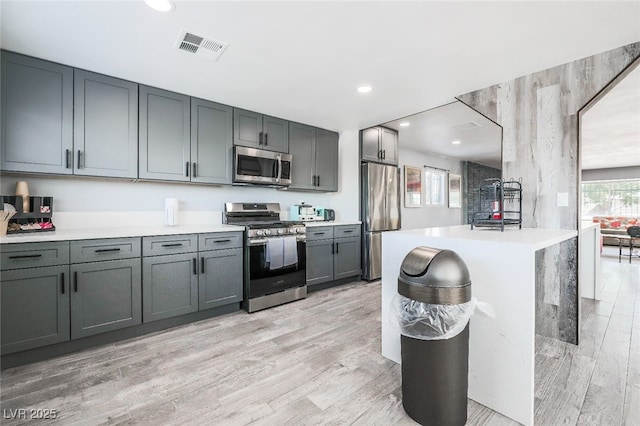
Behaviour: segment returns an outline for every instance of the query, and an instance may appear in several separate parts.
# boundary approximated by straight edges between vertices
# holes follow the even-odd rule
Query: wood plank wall
[[[578,111],[611,81],[640,55],[640,42],[615,49],[459,96],[458,99],[503,126],[502,176],[506,179],[523,177],[523,227],[544,228],[578,229],[578,190],[579,176]],[[578,268],[567,268],[578,263],[577,244],[571,244],[558,252],[559,257],[543,256],[544,291],[537,293],[538,316],[536,333],[578,344],[578,320],[570,317],[578,315],[578,300],[577,285],[574,289],[560,288],[559,283],[576,283]],[[568,193],[569,207],[557,207],[557,193]],[[554,315],[548,313],[557,311],[559,307],[567,312]]]

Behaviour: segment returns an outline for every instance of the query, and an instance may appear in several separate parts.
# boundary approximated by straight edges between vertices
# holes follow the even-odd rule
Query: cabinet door
[[[198,293],[197,258],[195,254],[181,254],[143,258],[143,322],[148,322],[180,315],[196,311],[198,307]]]
[[[333,280],[334,268],[333,239],[329,240],[307,241],[306,248],[307,285],[314,285],[328,282]]]
[[[289,188],[294,189],[315,189],[314,182],[316,157],[315,148],[315,128],[297,123],[290,123],[289,129],[290,135],[290,143],[289,147],[292,158],[291,174],[292,178],[292,182]]]
[[[338,135],[337,133],[315,128],[315,144],[316,158],[315,162],[316,168],[316,189],[324,191],[338,191]]]
[[[243,300],[243,251],[241,248],[200,252],[199,302],[199,310],[211,308],[239,302]]]
[[[69,319],[69,265],[27,269],[22,270],[4,271],[0,274],[1,302],[1,341],[2,355],[53,344],[69,340],[70,336]]]
[[[140,258],[123,260],[99,262],[71,265],[71,272],[73,281],[71,295],[71,338],[74,339],[123,328],[141,323],[141,273]]]
[[[251,111],[234,108],[234,145],[256,148],[262,148],[262,138],[263,126],[262,115]]]
[[[380,149],[381,127],[374,127],[362,130],[361,130],[360,134],[361,154],[361,161],[372,161],[376,162],[380,161]]]
[[[191,181],[205,183],[232,184],[233,130],[233,111],[232,107],[203,100],[191,98],[191,154],[192,168]]]
[[[361,261],[361,241],[360,237],[350,237],[348,238],[335,239],[334,270],[334,280],[355,276],[362,274],[360,265]]]
[[[73,68],[3,51],[1,55],[1,169],[7,171],[72,174],[71,157],[73,146]]]
[[[138,178],[138,84],[102,75],[75,69],[74,74],[74,173],[80,175]]]
[[[382,160],[384,163],[396,165],[398,164],[398,134],[395,130],[389,129],[382,127],[380,137],[380,148],[382,152]]]
[[[145,179],[155,179],[179,181],[190,181],[190,98],[184,95],[140,85],[139,92],[139,154],[140,158],[139,177]]]
[[[263,128],[264,132],[263,139],[263,149],[285,153],[289,153],[289,122],[285,120],[273,117],[265,116],[263,118]]]

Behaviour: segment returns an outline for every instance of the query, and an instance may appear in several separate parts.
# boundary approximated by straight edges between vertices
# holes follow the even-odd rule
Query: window
[[[582,214],[585,216],[636,216],[640,215],[640,180],[626,180],[624,181],[608,181],[586,182],[582,182]]]
[[[425,204],[430,205],[445,205],[445,191],[446,173],[439,171],[425,171]]]

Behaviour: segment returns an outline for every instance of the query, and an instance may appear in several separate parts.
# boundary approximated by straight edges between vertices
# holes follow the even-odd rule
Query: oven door
[[[279,185],[289,185],[291,182],[290,174],[291,162],[291,155],[256,149],[236,146],[234,149],[234,182]]]
[[[249,275],[247,293],[245,297],[250,298],[254,298],[278,292],[290,288],[298,287],[306,284],[306,241],[302,240],[297,240],[297,264],[291,266],[274,269],[270,269],[270,265],[267,261],[267,246],[266,239],[256,241],[248,241],[248,251]]]

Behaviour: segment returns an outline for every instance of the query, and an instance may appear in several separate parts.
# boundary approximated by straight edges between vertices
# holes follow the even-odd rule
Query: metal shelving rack
[[[492,178],[482,180],[478,188],[474,189],[477,193],[477,210],[473,215],[471,222],[471,230],[475,227],[480,227],[499,228],[503,232],[505,226],[510,226],[517,225],[521,230],[522,226],[522,186],[521,182],[513,180],[506,181],[501,179]]]

